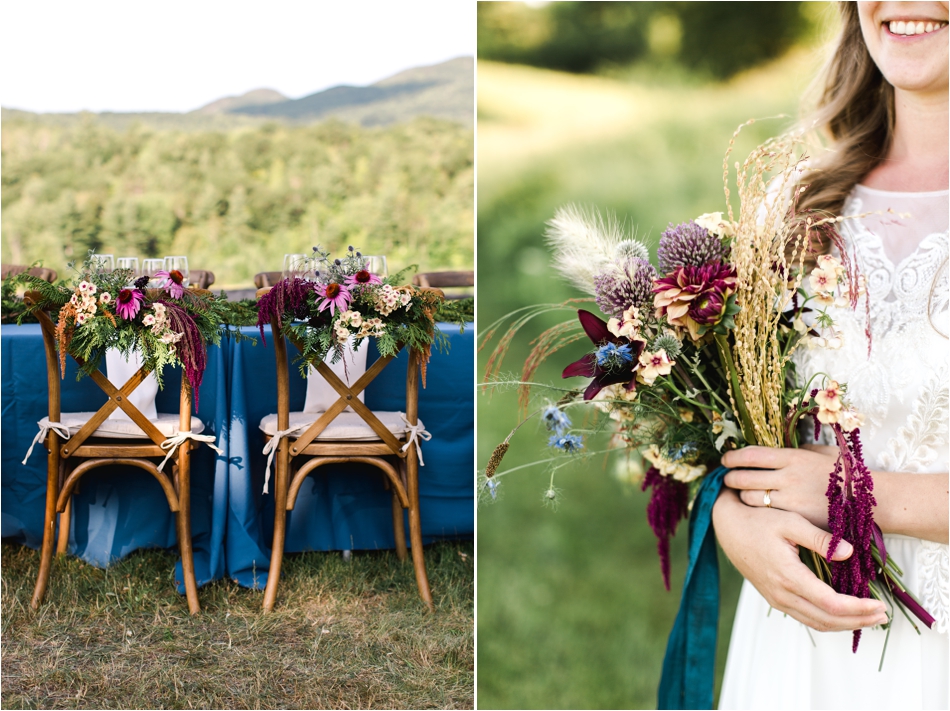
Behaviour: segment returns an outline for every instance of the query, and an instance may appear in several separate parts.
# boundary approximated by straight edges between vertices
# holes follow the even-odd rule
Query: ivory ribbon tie
[[[414,443],[419,460],[420,466],[424,466],[423,457],[419,440],[427,441],[431,440],[432,435],[419,424],[414,425],[410,423],[404,414],[400,412],[400,416],[406,425],[407,430],[410,434],[409,438],[400,450],[404,452]]]
[[[271,474],[271,466],[274,455],[279,445],[281,439],[301,430],[303,428],[299,426],[291,429],[277,431],[269,441],[265,445],[262,451],[263,454],[267,455],[267,460],[265,470],[265,480],[263,490],[264,495],[269,493],[269,481]]]
[[[159,466],[157,470],[161,471],[169,459],[173,456],[179,445],[190,439],[196,441],[205,443],[220,455],[224,455],[224,451],[215,445],[215,436],[197,434],[190,431],[183,431],[165,440],[160,446],[163,450],[168,450],[168,454]]]
[[[43,422],[42,420],[37,423],[39,426],[39,431],[30,446],[22,463],[25,466],[36,444],[44,440],[49,431],[53,431],[65,440],[70,439],[70,433],[67,427],[61,423],[57,422]]]

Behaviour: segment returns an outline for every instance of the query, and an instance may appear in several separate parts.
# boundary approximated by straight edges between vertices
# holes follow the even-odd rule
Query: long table
[[[192,526],[198,585],[227,575],[244,586],[262,588],[266,583],[273,523],[273,496],[262,493],[264,477],[263,433],[257,427],[263,416],[276,412],[276,373],[273,348],[264,345],[254,327],[241,330],[257,338],[257,343],[222,341],[221,347],[211,347],[196,414],[205,424],[205,433],[215,433],[224,456],[202,446],[194,452],[192,470]],[[439,324],[451,343],[448,353],[432,352],[426,388],[420,391],[419,416],[433,439],[422,444],[425,466],[420,468],[420,504],[424,541],[473,535],[474,414],[473,409],[474,335],[471,325],[461,334],[457,326]],[[2,477],[0,528],[3,536],[39,548],[43,528],[47,451],[38,443],[26,464],[20,464],[47,409],[45,360],[39,325],[0,327]],[[118,466],[99,469],[85,476],[74,499],[69,551],[102,568],[139,548],[168,547],[176,544],[174,521],[158,482],[141,470]],[[324,466],[301,487],[295,510],[289,515],[286,551],[394,548],[390,501],[379,474],[363,465]],[[366,404],[373,409],[403,409],[406,357],[403,353],[383,370],[366,391]],[[105,403],[105,395],[88,377],[76,382],[77,366],[69,362],[62,389],[62,411],[93,411]],[[181,370],[168,370],[156,403],[159,411],[176,412]],[[291,409],[302,410],[306,387],[295,363],[291,363]],[[379,356],[372,343],[368,360],[370,364]],[[174,574],[182,592],[180,560]]]

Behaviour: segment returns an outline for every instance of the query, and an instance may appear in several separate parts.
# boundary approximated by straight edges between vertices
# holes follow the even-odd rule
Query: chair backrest
[[[50,283],[55,282],[58,276],[57,271],[43,267],[29,267],[25,265],[5,264],[0,269],[0,278],[5,279],[26,272],[33,276],[43,279]]]
[[[475,285],[474,276],[474,271],[440,271],[415,274],[413,278],[413,284],[418,286],[439,288],[452,287],[471,287]]]
[[[201,289],[208,289],[215,281],[215,276],[213,272],[206,270],[191,269],[190,272],[189,277],[192,284]]]
[[[305,432],[296,438],[293,450],[300,452],[317,438],[336,417],[348,407],[352,408],[388,447],[395,456],[406,457],[401,444],[364,403],[359,400],[358,396],[395,356],[380,356],[353,385],[348,386],[322,361],[311,363],[319,374],[340,396]],[[286,430],[289,426],[289,370],[285,340],[280,331],[276,316],[271,323],[271,333],[274,344],[277,369],[278,430]],[[405,416],[410,425],[415,426],[418,422],[418,392],[419,364],[418,355],[409,349],[406,379]],[[303,350],[300,341],[292,340],[298,350]],[[263,288],[257,295],[259,299],[266,292]],[[311,373],[310,377],[318,377]]]
[[[254,283],[257,289],[272,287],[283,278],[282,272],[263,272],[259,273],[254,276]]]
[[[117,388],[98,370],[92,372],[90,378],[107,394],[108,400],[80,430],[62,445],[61,457],[68,456],[97,430],[115,409],[122,409],[137,426],[157,445],[162,445],[166,439],[165,435],[128,400],[128,396],[141,384],[150,372],[143,366],[121,387]],[[61,415],[61,367],[56,340],[56,327],[45,308],[34,312],[42,328],[47,367],[48,387],[48,415],[51,422],[59,422]],[[191,389],[188,379],[183,375],[181,383],[179,431],[191,430]],[[40,296],[35,292],[27,292],[23,300],[29,305],[40,302]],[[86,362],[80,357],[72,355],[73,359],[81,366]]]

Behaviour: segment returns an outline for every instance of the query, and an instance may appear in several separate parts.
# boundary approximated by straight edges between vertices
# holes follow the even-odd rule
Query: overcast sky
[[[476,54],[476,3],[466,0],[229,0],[23,0],[3,3],[0,38],[0,102],[1,106],[40,112],[109,111],[189,111],[224,96],[237,95],[256,88],[273,88],[294,99],[339,84],[367,85],[410,67],[441,62],[459,56]]]

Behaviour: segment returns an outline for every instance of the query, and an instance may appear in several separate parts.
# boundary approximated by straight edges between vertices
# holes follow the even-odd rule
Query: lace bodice
[[[869,355],[865,332],[869,322],[863,299],[857,311],[838,309],[830,310],[844,342],[839,350],[811,349],[801,351],[797,358],[802,374],[824,372],[848,386],[848,397],[866,419],[861,431],[865,459],[870,468],[883,471],[933,473],[947,472],[950,464],[948,429],[948,401],[950,312],[948,308],[948,190],[935,193],[890,193],[857,186],[842,211],[846,215],[889,209],[910,215],[876,215],[844,222],[842,233],[867,281],[871,343]],[[925,606],[937,618],[936,630],[947,632],[950,607],[950,560],[947,546],[923,541],[918,553],[919,595]]]

